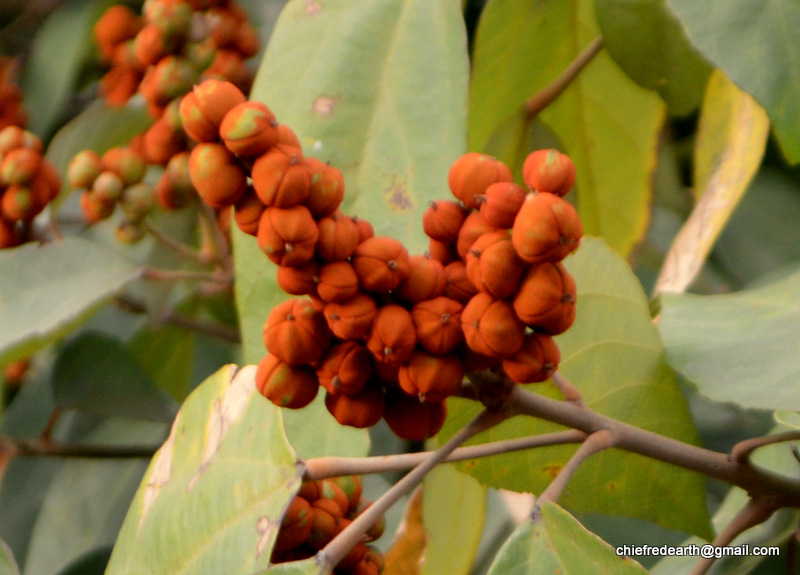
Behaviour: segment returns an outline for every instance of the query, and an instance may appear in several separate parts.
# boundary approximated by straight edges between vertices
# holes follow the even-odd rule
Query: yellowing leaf
[[[695,151],[695,192],[700,199],[689,218],[673,242],[656,285],[655,293],[684,291],[700,271],[707,256],[757,171],[762,159],[769,131],[769,120],[764,110],[755,100],[732,83],[721,70],[716,70],[710,79],[702,108]]]

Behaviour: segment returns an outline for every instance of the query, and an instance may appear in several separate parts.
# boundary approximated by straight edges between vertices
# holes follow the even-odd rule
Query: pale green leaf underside
[[[111,575],[130,573],[155,575],[224,573],[248,575],[267,566],[283,511],[300,485],[300,473],[295,453],[285,436],[280,409],[267,402],[255,389],[255,367],[249,366],[236,371],[236,366],[228,365],[209,378],[189,396],[175,420],[170,436],[154,457],[134,498],[114,549],[107,572]]]
[[[30,243],[17,248],[0,251],[0,357],[0,365],[31,354],[38,349],[68,333],[84,321],[129,282],[139,277],[140,271],[138,267],[119,253],[101,245],[76,238],[69,238],[45,245]]]
[[[706,296],[690,294],[662,294],[661,330],[666,345],[668,362],[697,385],[701,393],[717,401],[734,402],[747,408],[800,410],[800,388],[796,385],[800,375],[800,356],[797,352],[800,333],[800,271],[766,286],[729,294]]]
[[[539,516],[534,520],[527,520],[520,524],[501,549],[489,571],[489,575],[581,575],[589,573],[595,574],[622,575],[645,574],[646,570],[633,560],[618,556],[613,548],[585,528],[567,512],[555,503],[545,502],[541,507]]]

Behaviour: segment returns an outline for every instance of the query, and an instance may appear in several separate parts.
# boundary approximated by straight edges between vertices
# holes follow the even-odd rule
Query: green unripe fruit
[[[125,187],[122,178],[115,173],[110,171],[102,171],[94,181],[91,188],[92,194],[99,200],[105,202],[114,203],[120,198]]]
[[[152,210],[156,203],[156,196],[154,188],[149,185],[139,183],[124,189],[119,203],[122,209],[128,218],[133,221],[140,221]]]
[[[100,156],[96,152],[87,149],[80,152],[73,157],[68,167],[67,173],[68,181],[73,188],[90,188],[97,177],[102,171],[101,160]]]

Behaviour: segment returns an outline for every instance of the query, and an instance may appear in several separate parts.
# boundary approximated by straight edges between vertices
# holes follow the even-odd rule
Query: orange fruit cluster
[[[27,120],[27,114],[24,108],[23,101],[23,94],[19,86],[15,80],[17,69],[17,60],[13,58],[5,56],[0,56],[0,130],[9,126],[25,127]]]
[[[315,481],[305,481],[284,514],[271,559],[273,564],[305,559],[313,556],[353,521],[371,502],[362,497],[362,481],[360,476],[353,475]],[[378,523],[367,530],[364,540],[359,542],[340,562],[333,570],[334,575],[379,575],[384,569],[384,558],[381,552],[369,543],[378,539],[384,531],[386,521],[382,518]]]
[[[193,85],[212,78],[223,80],[237,93],[240,101],[245,101],[242,90],[248,90],[253,78],[244,61],[257,53],[259,43],[256,31],[248,22],[245,12],[231,0],[146,0],[140,16],[124,5],[115,5],[108,9],[95,25],[94,32],[101,59],[111,67],[101,82],[101,91],[109,104],[122,105],[138,92],[143,96],[155,121],[145,132],[134,137],[126,147],[109,150],[102,156],[88,149],[76,155],[70,168],[70,184],[82,192],[81,205],[89,224],[111,217],[117,203],[121,206],[126,216],[117,229],[117,238],[126,242],[136,241],[144,235],[143,218],[156,205],[168,210],[183,209],[195,200],[197,192],[189,176],[189,165],[191,142],[184,127],[181,108],[184,97],[192,94]],[[164,168],[155,186],[141,183],[147,166],[160,166]],[[135,171],[134,179],[106,166],[110,162],[117,167]],[[108,154],[115,156],[106,161]]]
[[[304,155],[292,131],[279,123],[266,104],[246,101],[231,83],[209,81],[197,86],[181,105],[184,127],[199,143],[192,151],[189,170],[194,186],[207,204],[219,208],[234,206],[234,219],[241,230],[256,237],[262,252],[278,266],[277,283],[286,293],[300,297],[281,303],[270,312],[262,333],[267,353],[258,366],[255,384],[263,395],[279,406],[295,409],[308,405],[323,388],[327,410],[343,425],[366,428],[383,419],[399,437],[416,442],[437,434],[446,416],[446,399],[458,392],[467,371],[502,368],[510,379],[522,383],[545,381],[555,370],[561,358],[553,337],[569,328],[575,318],[575,282],[560,261],[578,247],[583,230],[574,207],[555,193],[538,190],[539,181],[528,178],[528,190],[513,183],[509,168],[488,155],[469,153],[453,162],[448,183],[456,199],[433,202],[423,217],[423,229],[430,237],[430,253],[412,256],[398,239],[376,235],[368,221],[344,215],[339,209],[345,189],[340,170]],[[572,182],[558,188],[565,193]]]
[[[33,219],[58,195],[61,187],[61,180],[57,170],[43,155],[43,144],[37,136],[13,124],[0,130],[0,248],[14,247],[25,241],[26,232]]]

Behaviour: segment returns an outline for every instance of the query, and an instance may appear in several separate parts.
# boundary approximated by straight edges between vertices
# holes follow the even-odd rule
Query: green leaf
[[[763,109],[747,94],[738,89],[719,69],[711,75],[701,113],[695,146],[694,169],[694,189],[700,199],[689,218],[673,242],[662,269],[655,291],[683,292],[700,271],[717,238],[735,210],[761,164],[769,132],[769,120]]]
[[[774,419],[779,423],[791,428],[800,429],[800,412],[781,409],[774,412]]]
[[[64,201],[70,189],[66,176],[68,166],[74,155],[83,150],[90,149],[100,154],[113,147],[126,146],[134,135],[144,132],[153,121],[145,107],[133,105],[122,107],[113,107],[99,104],[89,108],[74,118],[56,133],[48,147],[46,156],[54,165],[62,176],[62,193],[51,205],[54,210]]]
[[[257,575],[324,575],[321,569],[316,563],[313,557],[306,560],[288,563],[278,564]]]
[[[450,465],[440,465],[425,477],[423,488],[423,523],[428,536],[424,562],[421,571],[421,575],[435,575],[443,573],[450,575],[466,575],[472,572],[473,562],[477,554],[483,530],[487,501],[487,489],[470,476],[460,472]]]
[[[274,31],[250,97],[267,103],[277,114],[279,120],[297,131],[306,153],[330,162],[344,173],[347,191],[342,211],[370,219],[378,234],[390,235],[404,242],[411,252],[422,252],[427,243],[418,223],[428,201],[446,195],[449,165],[464,151],[468,70],[465,29],[457,0],[331,0],[320,4],[294,0],[286,6]]]
[[[20,575],[20,572],[12,553],[11,550],[4,541],[0,540],[0,575]]]
[[[797,353],[797,343],[800,339],[800,270],[785,278],[758,288],[728,294],[705,296],[689,294],[663,294],[660,326],[670,364],[698,386],[699,392],[717,401],[733,402],[747,408],[800,410],[800,391],[796,384],[800,375],[800,357]]]
[[[596,0],[595,5],[598,24],[604,39],[604,45],[613,59],[632,79],[643,87],[657,91],[672,113],[678,116],[684,116],[694,111],[700,103],[712,68],[692,46],[678,20],[668,7],[665,0]]]
[[[765,522],[749,529],[734,539],[729,545],[734,547],[747,544],[751,549],[757,546],[774,546],[784,544],[795,532],[800,513],[795,509],[786,509],[778,510]],[[759,449],[753,453],[751,459],[758,466],[785,476],[796,477],[797,461],[783,442]],[[737,487],[731,487],[715,514],[713,520],[715,532],[720,533],[728,526],[739,511],[749,501],[749,495],[743,490]],[[742,575],[753,573],[757,565],[766,558],[750,554],[746,556],[726,556],[716,561],[707,572],[711,575]],[[651,575],[690,575],[699,560],[699,556],[689,557],[672,556],[663,558],[651,568]],[[681,543],[682,547],[694,546],[701,547],[706,541],[693,537]],[[785,427],[778,426],[769,433],[774,434],[787,431]]]
[[[208,379],[187,398],[173,425],[170,436],[152,460],[132,503],[111,557],[107,575],[118,575],[128,573],[160,575],[222,573],[247,575],[267,566],[283,512],[300,484],[301,474],[295,454],[284,433],[281,411],[256,393],[254,380],[255,368],[250,366],[237,371],[235,366],[229,364]]]
[[[190,390],[197,337],[194,333],[180,327],[168,325],[153,326],[148,324],[138,331],[129,344],[129,349],[158,387],[168,392],[176,401],[182,401],[188,394]]]
[[[614,575],[645,574],[645,570],[633,560],[618,556],[613,548],[583,527],[578,521],[555,503],[544,502],[536,519],[523,521],[501,549],[487,575],[515,575],[538,574],[565,575],[593,573]]]
[[[139,277],[140,269],[115,251],[74,237],[44,245],[26,244],[18,248],[0,251],[0,326],[0,365],[29,355],[49,343],[58,339],[82,323],[126,284]]]
[[[645,232],[659,135],[664,115],[664,107],[657,95],[637,85],[624,74],[605,52],[601,50],[558,98],[540,114],[540,118],[564,144],[563,151],[571,156],[576,166],[578,208],[586,233],[603,236],[615,250],[626,256]],[[497,130],[507,131],[510,118],[521,115],[519,110],[527,100],[552,83],[571,62],[599,36],[592,3],[492,0],[485,9],[476,35],[469,115],[469,148],[484,151]],[[515,172],[519,171],[519,155],[498,158],[509,164]]]
[[[97,16],[98,3],[88,0],[80,0],[60,5],[50,14],[36,33],[29,59],[26,63],[22,84],[25,106],[30,112],[28,129],[44,138],[48,137],[65,112],[66,105],[73,92],[77,78],[92,46],[92,26]]]
[[[777,138],[784,155],[793,164],[800,162],[800,46],[797,42],[795,32],[800,26],[800,5],[793,0],[710,0],[706,2],[691,0],[668,0],[670,6],[680,20],[692,42],[707,59],[726,72],[733,82],[752,95],[767,111],[772,121]]]
[[[57,574],[59,575],[103,575],[112,551],[112,546],[108,545],[98,547],[82,555]]]
[[[146,460],[82,459],[73,458],[64,462],[55,475],[37,516],[25,562],[25,574],[57,573],[82,556],[100,546],[113,545],[146,466]],[[156,425],[117,419],[105,421],[84,440],[88,443],[110,445],[155,445],[164,438],[168,428],[164,425]]]
[[[562,355],[559,371],[577,387],[589,407],[609,417],[686,442],[697,444],[698,438],[687,404],[673,373],[665,363],[663,345],[649,315],[648,300],[626,262],[598,238],[585,238],[579,250],[563,262],[577,281],[577,317],[573,327],[556,339]],[[567,486],[561,502],[577,511],[634,517],[650,520],[666,527],[705,536],[709,534],[708,516],[705,507],[705,479],[700,475],[637,455],[615,450],[598,453],[582,464]],[[577,447],[571,446],[552,446],[538,449],[469,461],[459,465],[483,483],[499,488],[540,493],[558,473]],[[531,417],[515,417],[481,435],[475,444],[552,432],[561,427]],[[443,443],[476,414],[480,407],[470,400],[449,399],[449,416],[438,440]],[[532,391],[556,398],[561,396],[550,382],[525,386]]]
[[[96,332],[87,332],[69,341],[60,352],[53,369],[53,385],[55,398],[59,406],[76,409],[102,416],[121,416],[168,423],[172,421],[177,411],[178,404],[163,391],[159,389],[137,361],[120,341],[110,336]]]

